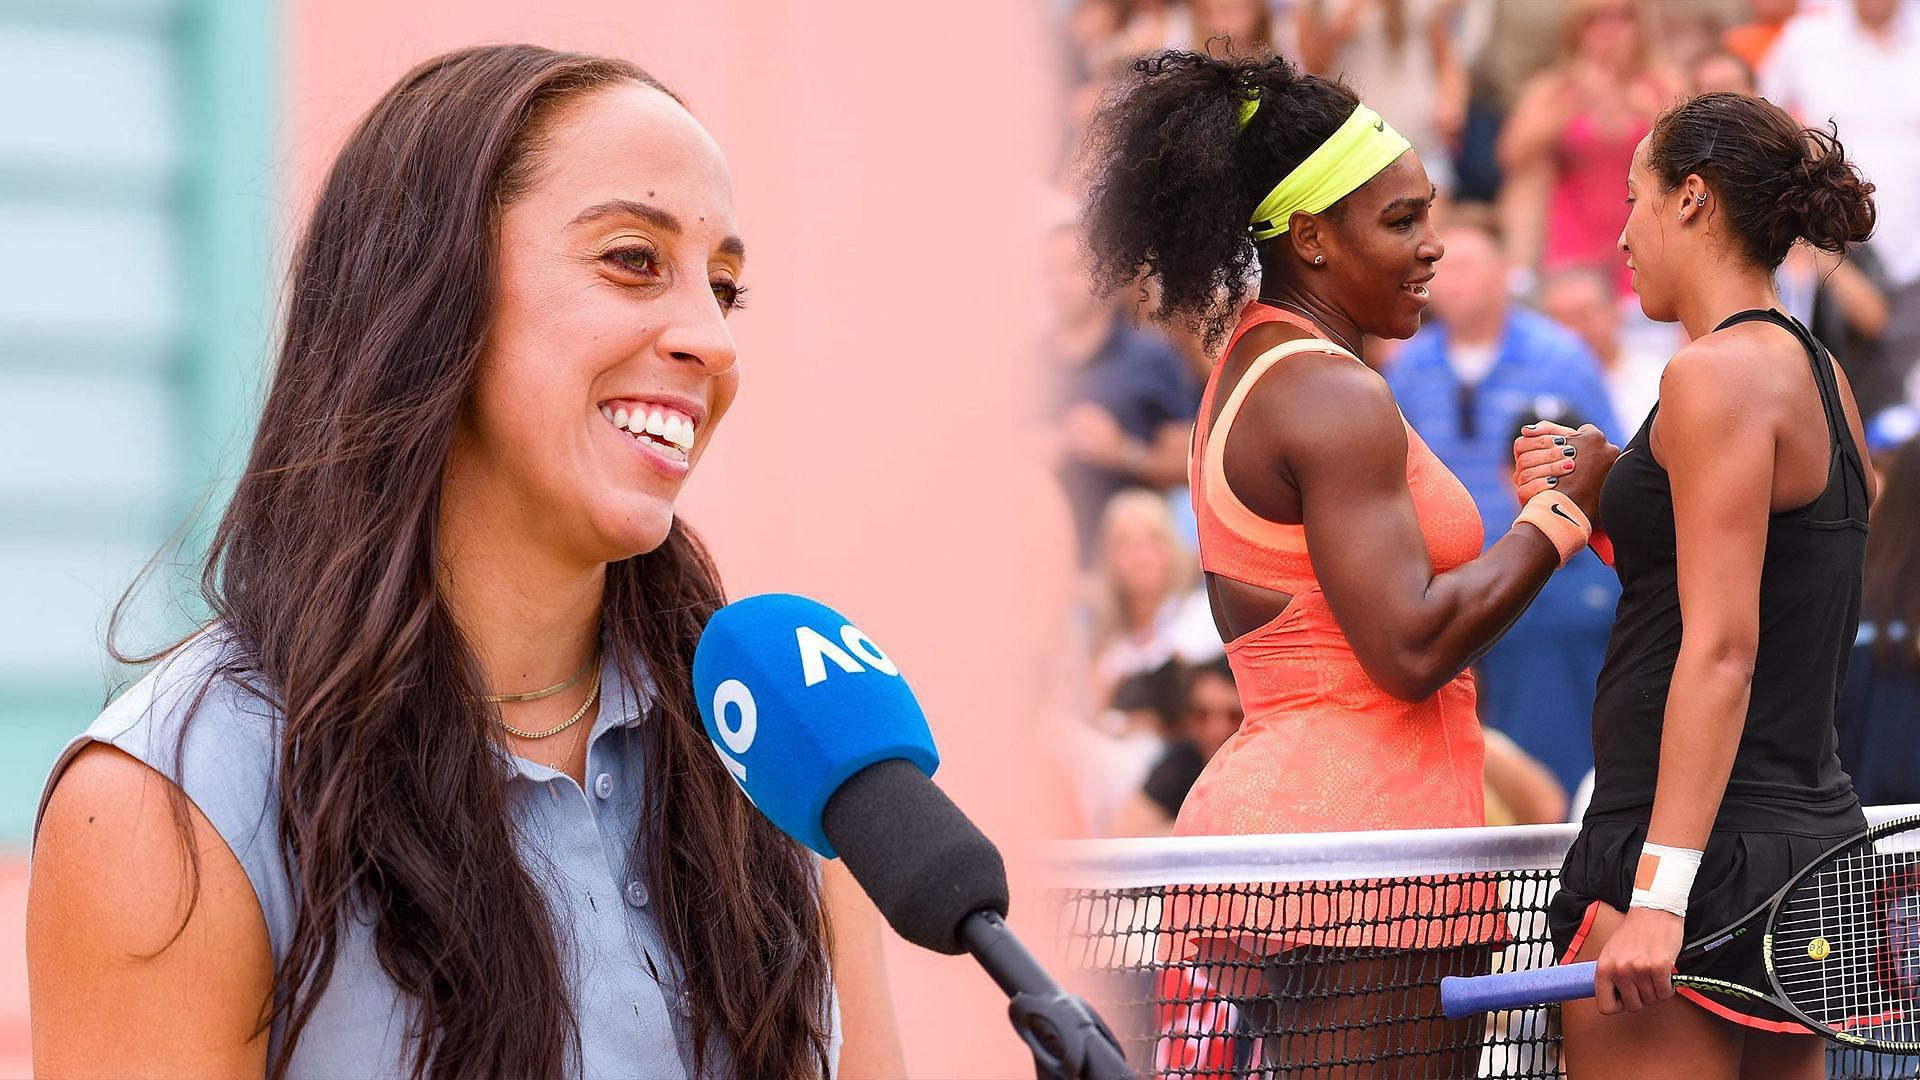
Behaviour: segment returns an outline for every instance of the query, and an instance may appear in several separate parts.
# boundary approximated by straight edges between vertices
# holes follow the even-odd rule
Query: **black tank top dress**
[[[1835,708],[1860,616],[1869,498],[1867,475],[1850,430],[1826,350],[1799,323],[1773,310],[1749,310],[1730,317],[1715,330],[1750,321],[1771,321],[1797,337],[1810,360],[1829,432],[1830,462],[1826,487],[1811,503],[1770,517],[1760,589],[1760,633],[1749,708],[1728,783],[1689,903],[1685,940],[1692,941],[1743,916],[1833,844],[1866,827],[1859,802],[1836,754]],[[1626,912],[1652,809],[1667,699],[1681,639],[1672,494],[1668,476],[1648,448],[1657,404],[1609,473],[1601,495],[1601,516],[1612,539],[1622,594],[1597,687],[1593,718],[1596,783],[1580,834],[1565,860],[1547,921],[1562,963],[1572,962],[1601,902]],[[1684,972],[1765,988],[1760,935],[1752,933],[1681,968]],[[1764,1003],[1683,989],[1679,992],[1722,1018],[1765,1030],[1801,1033],[1806,1029]]]

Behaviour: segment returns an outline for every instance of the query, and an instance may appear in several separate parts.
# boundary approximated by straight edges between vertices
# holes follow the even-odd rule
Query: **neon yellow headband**
[[[1293,212],[1320,213],[1373,177],[1409,149],[1411,144],[1365,104],[1359,105],[1338,130],[1276,185],[1254,210],[1249,227],[1254,241],[1265,241],[1288,231]],[[1240,106],[1242,129],[1259,106],[1257,97]]]

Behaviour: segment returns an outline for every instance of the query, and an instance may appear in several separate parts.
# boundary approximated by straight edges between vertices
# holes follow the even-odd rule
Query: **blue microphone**
[[[780,829],[828,859],[840,856],[821,823],[828,799],[851,777],[877,762],[901,758],[931,777],[939,760],[924,713],[893,661],[847,618],[815,600],[788,594],[762,594],[731,603],[715,613],[698,643],[691,673],[704,726],[723,763],[752,802]]]
[[[950,954],[972,953],[1012,1000],[1010,1015],[1043,1077],[1133,1077],[1113,1036],[1083,1002],[1063,992],[1007,927],[1008,892],[1004,864],[996,848],[930,779],[939,761],[924,714],[893,661],[847,618],[812,599],[767,593],[737,601],[715,612],[696,647],[692,684],[707,733],[726,768],[757,808],[781,830],[827,858],[838,858],[898,934],[915,945]]]
[[[1008,891],[1000,852],[929,779],[939,761],[924,714],[892,660],[846,617],[810,599],[782,593],[745,598],[716,611],[697,646],[692,671],[695,694],[707,732],[722,762],[755,806],[785,833],[828,858],[839,858],[902,938],[953,955],[968,950],[959,929],[975,911],[1007,911]]]

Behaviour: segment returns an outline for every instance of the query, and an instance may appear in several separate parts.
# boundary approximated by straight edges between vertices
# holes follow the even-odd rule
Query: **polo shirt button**
[[[611,775],[603,772],[597,776],[594,782],[594,791],[599,798],[604,799],[611,797],[613,789],[613,781]]]
[[[637,908],[645,907],[649,898],[645,885],[638,879],[628,881],[625,890],[625,897],[630,906]]]

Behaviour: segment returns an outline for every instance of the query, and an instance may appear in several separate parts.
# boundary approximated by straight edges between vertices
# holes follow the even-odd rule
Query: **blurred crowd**
[[[1140,57],[1171,47],[1239,54],[1279,52],[1307,71],[1342,78],[1413,143],[1442,197],[1435,210],[1445,248],[1425,325],[1406,342],[1368,342],[1366,359],[1386,376],[1409,422],[1473,493],[1493,543],[1516,513],[1510,447],[1520,425],[1539,418],[1597,426],[1624,446],[1656,402],[1663,363],[1683,342],[1680,329],[1641,315],[1616,244],[1627,213],[1623,183],[1634,148],[1664,107],[1690,94],[1728,90],[1765,96],[1810,125],[1834,124],[1850,158],[1877,187],[1877,234],[1845,258],[1796,249],[1777,274],[1782,304],[1831,348],[1853,386],[1880,481],[1869,550],[1866,612],[1840,701],[1840,754],[1867,804],[1920,801],[1920,320],[1920,2],[1878,0],[1075,0],[1057,13],[1064,88],[1054,216],[1046,250],[1054,385],[1050,447],[1073,513],[1081,575],[1069,735],[1063,746],[1084,831],[1091,835],[1165,834],[1204,762],[1239,729],[1242,715],[1197,565],[1185,473],[1192,423],[1212,359],[1197,339],[1141,320],[1141,295],[1092,296],[1078,221],[1079,143],[1101,99]],[[1615,574],[1587,552],[1571,562],[1475,669],[1487,742],[1488,812],[1493,824],[1577,819],[1591,763],[1590,708],[1619,590]]]

